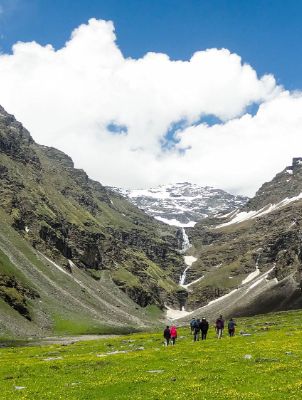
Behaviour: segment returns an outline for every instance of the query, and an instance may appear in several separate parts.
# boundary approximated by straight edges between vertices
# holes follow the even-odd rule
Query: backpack
[[[224,325],[223,320],[219,318],[218,320],[217,318],[216,324],[216,328],[219,329],[223,329]]]
[[[177,338],[177,331],[175,327],[173,327],[170,329],[171,337],[172,338]]]
[[[228,329],[234,330],[232,329],[234,329],[236,324],[235,323],[234,321],[230,321],[228,324]]]
[[[204,320],[202,321],[201,321],[200,325],[200,329],[205,332],[208,331],[209,325],[208,321]]]

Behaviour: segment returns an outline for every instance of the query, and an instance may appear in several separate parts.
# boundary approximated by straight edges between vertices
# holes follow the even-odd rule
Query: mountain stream
[[[198,258],[196,258],[192,256],[184,256],[184,261],[186,266],[183,272],[180,276],[179,283],[180,286],[185,287],[186,285],[185,286],[186,275],[188,270],[197,259]],[[181,253],[185,253],[191,246],[187,233],[186,233],[184,228],[181,228],[182,234],[182,244]]]

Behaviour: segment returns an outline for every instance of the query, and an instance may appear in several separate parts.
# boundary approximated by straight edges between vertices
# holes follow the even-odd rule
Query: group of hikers
[[[197,318],[197,320],[194,316],[190,322],[190,330],[193,337],[194,342],[199,340],[201,337],[201,340],[206,340],[209,327],[209,323],[204,316],[201,320]],[[177,335],[177,329],[175,325],[171,326],[166,326],[165,330],[163,335],[165,340],[165,344],[167,347],[170,343],[174,346],[176,341]],[[224,327],[225,329],[225,322],[221,314],[217,319],[215,323],[215,329],[218,339],[222,338]],[[227,324],[228,329],[228,333],[230,337],[234,337],[235,333],[236,322],[231,317]]]

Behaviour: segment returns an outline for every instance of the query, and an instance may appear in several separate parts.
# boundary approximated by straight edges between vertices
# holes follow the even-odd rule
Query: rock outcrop
[[[74,168],[73,162],[69,156],[56,149],[36,144],[26,129],[2,108],[0,108],[0,192],[1,199],[0,208],[4,214],[8,224],[33,248],[36,253],[44,255],[59,265],[68,273],[72,273],[71,263],[83,271],[92,279],[101,282],[104,276],[112,281],[140,307],[145,307],[153,304],[163,309],[164,303],[177,300],[178,277],[182,269],[182,257],[177,250],[178,242],[176,236],[176,229],[156,221],[135,207],[121,196],[108,190],[99,183],[91,180],[83,170]],[[2,279],[8,284],[12,283],[13,276],[3,275]],[[17,284],[13,287],[17,290],[22,287]],[[6,296],[5,301],[13,307]],[[7,252],[3,244],[2,251]]]
[[[264,292],[250,302],[239,301],[231,308],[239,315],[301,307],[302,303],[302,255],[302,163],[300,158],[295,158],[292,165],[280,173],[270,182],[264,184],[250,201],[240,210],[225,217],[207,219],[199,223],[187,232],[194,247],[190,250],[199,258],[188,272],[188,283],[202,276],[202,280],[191,286],[187,304],[190,308],[203,307],[210,301],[216,299],[246,285],[246,281],[251,281],[251,289],[245,286],[248,294],[252,293],[254,287],[265,281],[275,283],[269,289],[274,295]],[[257,278],[263,276],[262,280]]]

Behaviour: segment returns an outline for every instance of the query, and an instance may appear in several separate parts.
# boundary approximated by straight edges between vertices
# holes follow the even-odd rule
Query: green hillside
[[[0,332],[19,335],[45,334],[63,326],[65,319],[68,326],[75,324],[74,331],[102,331],[114,326],[130,329],[138,329],[150,325],[149,308],[157,307],[160,313],[165,304],[178,305],[178,278],[183,268],[183,260],[177,249],[176,229],[156,221],[132,205],[120,196],[104,188],[101,184],[90,179],[83,170],[75,169],[70,157],[58,150],[36,144],[26,129],[0,107]]]

